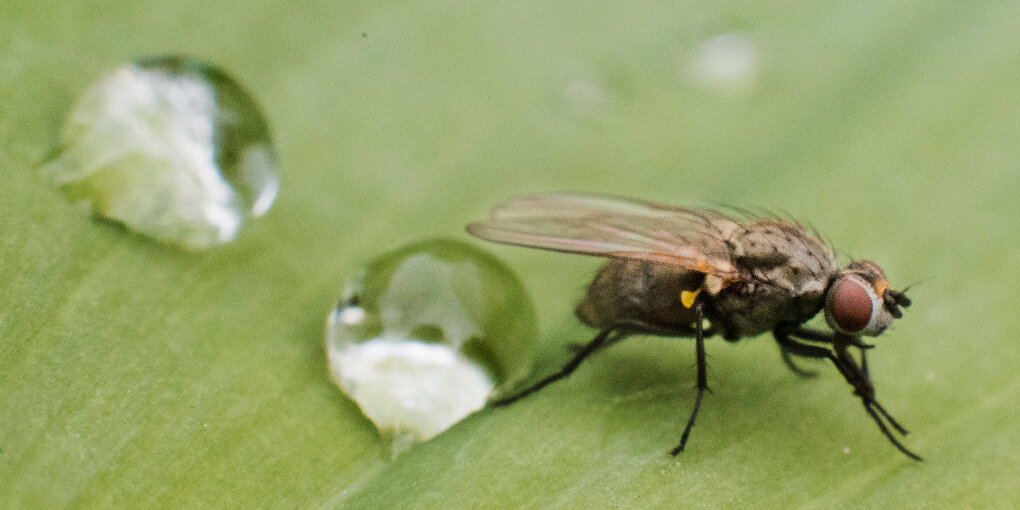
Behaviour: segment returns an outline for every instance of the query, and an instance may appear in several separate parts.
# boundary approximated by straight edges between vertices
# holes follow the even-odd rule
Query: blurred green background
[[[163,2],[5,2],[0,28],[0,507],[301,507],[401,508],[530,507],[1008,507],[1020,505],[1020,320],[1017,315],[1020,226],[1020,4],[1013,1],[965,2],[599,2]],[[897,287],[922,281],[909,292],[915,303],[869,358],[884,405],[913,432],[904,441],[928,460],[916,464],[891,448],[829,366],[815,382],[802,380],[785,370],[771,338],[707,342],[711,387],[687,452],[669,458],[694,397],[693,346],[690,341],[637,337],[594,358],[569,379],[509,408],[483,411],[393,462],[367,419],[328,381],[322,344],[323,323],[346,275],[371,257],[410,241],[435,236],[468,239],[462,225],[483,217],[491,204],[511,194],[555,189],[610,192],[687,205],[729,204],[782,210],[819,228],[848,257],[876,259]],[[88,216],[42,182],[33,167],[53,149],[64,114],[78,93],[102,73],[135,57],[171,52],[188,54],[221,65],[248,87],[265,109],[279,147],[282,187],[275,207],[231,245],[204,253],[181,253]],[[598,264],[597,259],[488,245],[520,274],[538,309],[543,347],[535,371],[550,371],[567,357],[566,344],[591,336],[570,313]],[[710,43],[720,34],[738,34],[736,47]]]

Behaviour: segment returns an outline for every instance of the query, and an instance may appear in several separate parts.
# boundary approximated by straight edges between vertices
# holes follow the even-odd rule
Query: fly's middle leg
[[[704,393],[708,388],[707,381],[707,365],[704,344],[703,315],[703,307],[702,303],[698,302],[693,305],[697,313],[696,322],[696,329],[695,333],[697,366],[697,392],[694,407],[683,432],[681,438],[679,445],[671,451],[671,455],[675,456],[684,450],[699,411]]]
[[[807,378],[816,378],[819,373],[815,370],[806,370],[797,365],[793,360],[792,356],[794,355],[791,351],[780,344],[780,350],[782,359],[787,368],[800,377]]]

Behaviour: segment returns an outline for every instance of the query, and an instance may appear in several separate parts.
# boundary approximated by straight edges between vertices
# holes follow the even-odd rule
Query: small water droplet
[[[416,442],[428,440],[484,406],[490,395],[519,381],[528,374],[535,349],[536,331],[534,314],[530,301],[514,274],[494,257],[466,243],[443,240],[430,240],[409,245],[381,256],[347,280],[340,303],[327,317],[326,341],[331,377],[388,439],[394,457]]]
[[[275,155],[265,119],[248,93],[222,70],[206,63],[175,56],[164,56],[140,60],[120,67],[96,81],[77,100],[65,122],[57,155],[40,170],[73,200],[150,237],[192,249],[202,249],[233,240],[246,220],[267,213],[274,200],[279,186]]]
[[[717,35],[698,44],[685,58],[681,65],[683,73],[692,82],[706,89],[729,93],[745,93],[752,88],[757,79],[759,67],[759,59],[757,46],[752,38],[745,34],[737,32],[730,32]]]

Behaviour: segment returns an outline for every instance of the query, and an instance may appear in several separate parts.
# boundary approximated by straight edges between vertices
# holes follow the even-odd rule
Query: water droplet
[[[96,81],[79,97],[66,119],[57,154],[40,171],[72,199],[104,216],[151,237],[192,249],[202,249],[233,240],[246,220],[267,213],[275,198],[279,185],[274,151],[265,119],[248,93],[222,70],[206,63],[175,56],[161,56],[137,61],[118,68]]]
[[[758,50],[754,40],[746,34],[734,32],[717,35],[698,44],[686,57],[681,65],[684,74],[692,82],[706,89],[729,93],[743,93],[751,89],[757,79],[759,63]]]
[[[417,242],[381,256],[348,280],[340,303],[327,318],[326,347],[332,378],[390,440],[394,457],[416,442],[428,440],[484,406],[491,394],[511,386],[528,375],[535,348],[536,328],[532,304],[514,274],[494,257],[466,243],[444,240]]]

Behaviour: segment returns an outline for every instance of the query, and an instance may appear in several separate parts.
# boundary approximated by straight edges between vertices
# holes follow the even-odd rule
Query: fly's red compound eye
[[[826,320],[833,329],[842,333],[854,335],[876,335],[885,329],[885,324],[880,321],[881,309],[881,302],[871,285],[856,275],[846,275],[839,278],[834,282],[827,295],[825,310]]]

